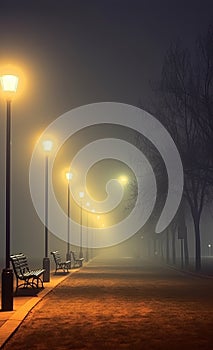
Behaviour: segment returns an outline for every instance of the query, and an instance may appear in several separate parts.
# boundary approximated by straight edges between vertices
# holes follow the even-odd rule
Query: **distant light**
[[[66,178],[69,182],[73,177],[73,174],[70,172],[66,172]]]
[[[84,192],[79,192],[79,196],[80,198],[84,198]]]
[[[95,209],[90,210],[94,213],[95,213]]]
[[[44,151],[49,152],[51,151],[53,146],[53,142],[50,140],[46,140],[42,142],[43,147]]]
[[[100,215],[97,215],[97,219],[99,220],[100,219]]]
[[[212,245],[210,244],[208,244],[208,246],[210,249]]]
[[[86,205],[88,208],[90,206],[90,202],[87,202]]]
[[[18,84],[18,80],[19,80],[18,76],[12,75],[5,75],[1,76],[1,85],[4,92],[16,92]]]
[[[124,175],[120,176],[118,179],[119,183],[123,184],[121,185],[126,185],[128,182],[128,177]]]

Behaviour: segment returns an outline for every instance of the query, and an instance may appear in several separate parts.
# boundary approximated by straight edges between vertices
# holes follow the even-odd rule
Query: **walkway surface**
[[[58,349],[62,350],[73,349],[112,350],[129,349],[134,350],[143,349],[147,350],[154,349],[162,350],[191,349],[195,350],[212,348],[213,306],[213,279],[192,276],[162,266],[135,260],[131,258],[123,258],[119,260],[104,260],[97,258],[74,273],[70,274],[59,283],[59,279],[51,284],[57,284],[45,288],[37,297],[29,298],[28,303],[33,303],[36,298],[38,302],[30,312],[31,306],[25,304],[12,313],[12,318],[16,319],[15,314],[20,312],[23,307],[27,309],[28,314],[19,327],[2,348],[6,350],[33,349]],[[1,327],[6,333],[8,320]],[[23,315],[17,318],[23,319]],[[42,293],[47,293],[45,297]]]
[[[31,309],[37,304],[54,288],[66,278],[69,276],[66,274],[61,274],[55,275],[54,272],[51,272],[51,278],[50,282],[44,284],[45,288],[41,292],[35,296],[30,296],[30,289],[28,295],[29,296],[18,296],[13,298],[13,311],[5,312],[0,311],[0,350],[3,345],[11,336],[17,328],[22,322]],[[15,277],[14,279],[14,290],[15,288]],[[78,270],[73,270],[72,273],[77,271]]]

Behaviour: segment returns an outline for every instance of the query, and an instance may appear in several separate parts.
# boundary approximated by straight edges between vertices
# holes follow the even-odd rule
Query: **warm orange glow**
[[[0,67],[0,73],[2,89],[1,93],[4,95],[5,99],[16,99],[25,91],[26,94],[26,79],[22,69],[16,65],[12,64],[5,64],[1,62]],[[18,81],[16,81],[16,86],[12,83],[14,83],[13,79],[9,78],[8,80],[9,75],[10,77],[14,76],[18,78]],[[3,77],[5,77],[3,82],[2,79]],[[18,88],[16,92],[16,90],[18,84]]]
[[[19,78],[17,76],[13,75],[4,75],[0,78],[2,89],[5,92],[11,92],[15,93],[17,89],[18,83]]]
[[[79,191],[76,188],[76,184],[78,181],[78,179],[77,174],[75,169],[71,169],[70,167],[63,164],[60,164],[60,169],[58,165],[58,164],[54,162],[54,181],[55,185],[57,183],[60,188],[62,183],[66,184],[70,182],[71,181],[75,189],[75,195],[79,196],[78,195]],[[53,147],[54,148],[55,146],[55,142]],[[61,167],[62,165],[62,169]],[[69,174],[71,175],[68,175]]]

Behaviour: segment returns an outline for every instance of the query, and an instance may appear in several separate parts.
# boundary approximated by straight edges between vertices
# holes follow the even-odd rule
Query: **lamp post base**
[[[2,311],[13,311],[13,270],[9,268],[5,268],[2,272],[2,300],[1,298]]]
[[[71,260],[71,255],[70,251],[66,253],[66,258],[67,262],[69,260]]]
[[[70,261],[69,268],[71,268],[71,252],[70,251],[66,253],[66,261]]]
[[[43,269],[45,269],[44,273],[43,274],[43,282],[49,282],[50,280],[50,261],[49,257],[45,257],[44,259],[43,257]]]
[[[89,249],[87,247],[86,254],[86,260],[88,263],[89,259]]]
[[[79,257],[80,259],[83,258],[83,253],[82,248],[79,253]]]

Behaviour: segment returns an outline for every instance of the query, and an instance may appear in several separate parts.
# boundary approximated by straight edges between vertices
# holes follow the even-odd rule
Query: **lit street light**
[[[208,246],[208,250],[209,256],[211,256],[211,252],[212,244],[209,243]]]
[[[11,219],[10,215],[11,183],[11,172],[10,168],[11,164],[11,104],[12,98],[17,89],[18,83],[18,77],[13,75],[3,75],[1,78],[1,85],[2,89],[6,95],[6,149],[6,211],[6,219],[5,223],[6,227],[6,265],[2,272],[2,311],[13,311],[13,271],[10,267],[10,227]]]
[[[43,281],[45,282],[49,282],[50,280],[50,260],[48,256],[48,200],[49,184],[49,180],[48,167],[49,153],[50,153],[52,149],[53,143],[51,140],[44,140],[42,144],[46,155],[45,158],[45,189],[44,187],[45,193],[45,256],[43,259],[43,267],[45,271],[43,275]]]
[[[80,236],[80,247],[79,258],[83,258],[82,242],[82,203],[84,196],[84,192],[79,192],[79,196],[81,200],[81,210],[80,223],[81,227]]]
[[[118,182],[123,185],[127,185],[129,181],[128,177],[126,175],[122,175],[118,178]]]
[[[70,244],[70,181],[72,180],[73,174],[71,172],[67,172],[66,174],[66,178],[68,182],[67,193],[67,215],[68,219],[67,234],[67,249],[66,260],[70,260],[71,261]]]

